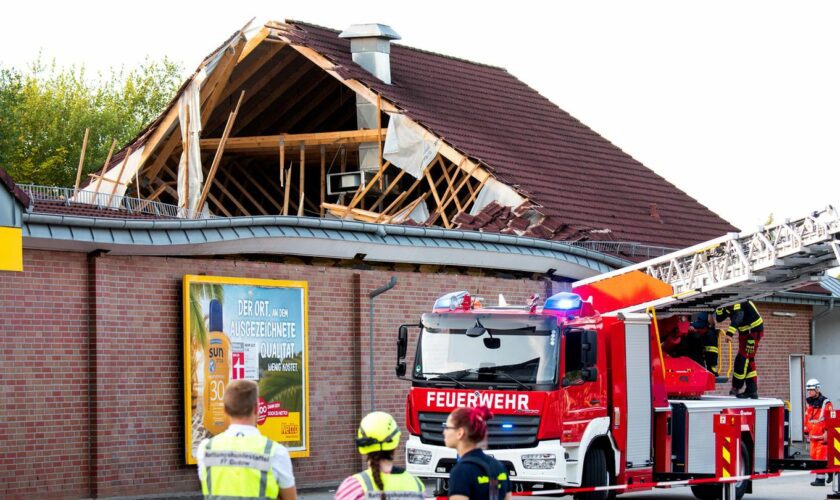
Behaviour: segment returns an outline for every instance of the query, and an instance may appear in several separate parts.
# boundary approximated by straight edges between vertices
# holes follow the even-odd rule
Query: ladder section
[[[654,259],[574,283],[572,287],[604,285],[606,280],[615,280],[630,273],[640,271],[670,286],[671,293],[657,298],[649,297],[644,303],[625,305],[620,312],[639,312],[651,306],[661,311],[687,312],[712,308],[791,289],[814,280],[828,269],[840,265],[840,214],[836,208],[829,207],[802,218],[766,226],[752,233],[733,233]]]

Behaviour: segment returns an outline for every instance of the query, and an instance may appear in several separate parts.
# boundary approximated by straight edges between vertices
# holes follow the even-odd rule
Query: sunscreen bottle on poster
[[[213,436],[222,432],[228,427],[229,418],[224,411],[224,391],[229,381],[230,361],[230,341],[223,331],[223,312],[221,303],[214,298],[209,305],[209,330],[204,352],[204,426]]]

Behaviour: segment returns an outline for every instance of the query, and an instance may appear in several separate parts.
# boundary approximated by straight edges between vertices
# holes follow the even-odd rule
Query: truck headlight
[[[407,448],[407,456],[408,462],[412,464],[423,465],[428,465],[430,462],[433,454],[429,451],[411,448]]]
[[[523,468],[527,469],[554,469],[556,462],[556,455],[551,453],[545,454],[534,454],[522,455]]]

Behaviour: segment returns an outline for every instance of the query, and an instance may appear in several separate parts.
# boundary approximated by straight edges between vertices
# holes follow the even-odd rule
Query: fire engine
[[[406,462],[408,471],[420,477],[437,479],[438,490],[446,490],[448,473],[456,462],[455,450],[444,447],[441,429],[450,411],[458,407],[487,406],[496,416],[488,422],[487,452],[507,466],[515,492],[563,487],[596,486],[713,477],[715,468],[713,416],[724,412],[742,415],[741,475],[777,470],[787,465],[784,402],[774,398],[743,399],[711,394],[716,388],[715,375],[688,357],[673,357],[661,350],[667,336],[687,327],[689,315],[794,288],[816,278],[840,262],[840,216],[832,207],[803,218],[762,228],[752,233],[730,234],[668,255],[574,283],[570,289],[547,298],[543,304],[482,306],[483,300],[461,290],[441,296],[418,323],[400,326],[397,344],[397,376],[412,381],[406,404]],[[420,327],[413,363],[406,365],[409,328]],[[711,484],[691,486],[697,498],[716,498],[721,489]],[[600,499],[615,494],[614,490],[583,493],[577,498]],[[748,480],[738,484],[738,498],[752,487]]]

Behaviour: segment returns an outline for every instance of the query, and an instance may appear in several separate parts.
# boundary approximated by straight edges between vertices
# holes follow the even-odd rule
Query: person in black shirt
[[[449,489],[449,498],[455,500],[511,500],[510,485],[506,468],[498,461],[483,452],[479,445],[487,436],[487,420],[492,419],[492,414],[487,407],[459,408],[451,413],[444,424],[443,431],[444,440],[447,447],[456,449],[460,459],[450,472]]]

